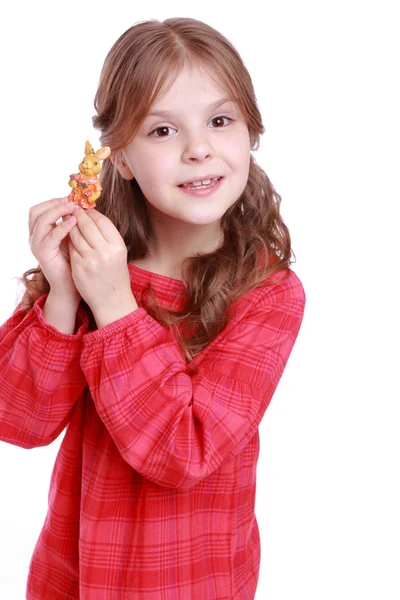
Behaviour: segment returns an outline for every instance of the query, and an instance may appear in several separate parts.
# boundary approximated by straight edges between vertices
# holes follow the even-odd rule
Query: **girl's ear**
[[[119,150],[110,154],[110,159],[116,168],[123,179],[130,180],[134,179],[134,176],[132,172],[124,159],[122,152]]]

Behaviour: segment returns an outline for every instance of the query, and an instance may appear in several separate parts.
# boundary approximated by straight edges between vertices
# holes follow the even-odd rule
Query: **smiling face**
[[[226,95],[204,71],[185,68],[167,92],[156,100],[132,141],[121,152],[125,166],[118,164],[119,173],[127,180],[135,177],[146,199],[150,218],[155,217],[164,222],[179,221],[195,225],[204,225],[219,222],[224,214],[239,198],[247,184],[250,164],[250,141],[248,128],[237,104],[228,100],[218,105]],[[178,186],[187,181],[197,181],[209,174],[220,175],[224,178],[216,191],[205,197],[196,197],[185,192]],[[163,111],[169,114],[160,115]]]
[[[88,177],[97,175],[100,173],[101,169],[100,159],[93,155],[91,156],[86,156],[83,160],[79,165],[79,171],[84,175]]]

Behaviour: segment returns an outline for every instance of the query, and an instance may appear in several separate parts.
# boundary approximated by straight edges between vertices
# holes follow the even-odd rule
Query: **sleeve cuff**
[[[77,340],[82,341],[83,336],[88,332],[88,316],[82,306],[78,306],[77,317],[75,326],[76,334],[67,334],[60,331],[46,321],[43,314],[44,304],[47,298],[48,294],[44,294],[37,299],[32,307],[37,319],[42,327],[50,337],[58,339],[64,342],[70,342],[75,343]]]
[[[113,335],[117,332],[124,330],[139,320],[149,315],[144,308],[138,308],[125,316],[104,326],[99,329],[84,334],[83,343],[86,346],[97,341],[105,340]]]

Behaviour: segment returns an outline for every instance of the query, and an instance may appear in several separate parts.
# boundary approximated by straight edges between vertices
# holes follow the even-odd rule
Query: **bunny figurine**
[[[79,166],[79,173],[71,174],[68,184],[73,188],[68,197],[69,200],[79,205],[85,209],[94,208],[96,205],[96,200],[100,197],[102,189],[100,182],[97,176],[101,170],[101,166],[100,161],[105,159],[111,154],[111,150],[107,145],[95,152],[89,141],[86,141],[85,148],[85,156]]]

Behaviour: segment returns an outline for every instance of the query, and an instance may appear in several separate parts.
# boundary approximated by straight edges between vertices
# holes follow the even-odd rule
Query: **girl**
[[[259,439],[258,428],[287,363],[302,322],[306,297],[300,280],[291,269],[291,238],[279,212],[280,197],[252,155],[264,131],[250,76],[237,52],[226,38],[206,24],[190,18],[172,18],[161,22],[152,20],[131,26],[116,42],[106,58],[95,100],[94,126],[101,131],[100,142],[113,150],[101,173],[102,195],[92,211],[71,208],[60,198],[31,207],[29,217],[30,245],[39,265],[23,274],[26,291],[16,310],[0,329],[0,439],[27,449],[50,444],[67,428],[51,476],[48,513],[32,556],[27,585],[27,600],[120,600],[254,599],[260,566],[260,537],[254,510]]]

